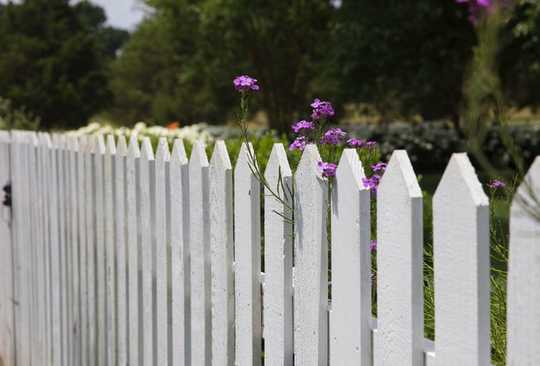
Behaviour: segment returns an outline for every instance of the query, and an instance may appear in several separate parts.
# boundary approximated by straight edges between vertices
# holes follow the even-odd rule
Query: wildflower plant
[[[344,148],[352,148],[357,150],[367,177],[360,184],[375,193],[381,177],[386,167],[385,163],[380,161],[380,154],[376,141],[365,141],[349,135],[346,131],[336,127],[331,127],[331,122],[335,114],[335,110],[331,102],[316,98],[310,105],[311,110],[308,118],[301,119],[291,124],[291,130],[292,140],[288,147],[290,154],[301,154],[308,144],[316,144],[322,160],[318,162],[317,166],[320,171],[322,179],[328,179],[329,194],[335,177],[339,159]],[[271,196],[279,201],[287,210],[286,219],[293,221],[294,203],[294,187],[286,186],[280,178],[277,187],[270,187],[257,163],[254,151],[247,149],[250,168],[255,176]],[[239,125],[245,144],[249,143],[247,121],[249,114],[249,101],[253,94],[261,90],[257,80],[247,75],[237,76],[233,81],[233,86],[240,94],[240,106]],[[291,156],[296,160],[297,156]]]

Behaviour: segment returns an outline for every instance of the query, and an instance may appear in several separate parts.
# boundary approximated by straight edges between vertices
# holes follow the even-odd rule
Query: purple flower
[[[299,136],[301,137],[297,137],[289,146],[289,150],[292,151],[296,150],[303,151],[307,143],[306,138],[303,136]]]
[[[372,170],[377,173],[382,173],[386,170],[387,166],[387,164],[383,162],[378,162],[375,164],[371,165]]]
[[[304,131],[302,130],[313,130],[315,127],[314,123],[310,121],[302,120],[297,122],[292,125],[292,130],[296,133],[300,133]]]
[[[377,250],[377,240],[371,240],[370,245],[370,251],[372,251],[372,252]]]
[[[362,140],[355,138],[351,138],[347,140],[347,145],[352,148],[359,148],[363,146],[365,142]]]
[[[318,165],[322,172],[323,177],[334,177],[336,173],[336,168],[337,168],[336,164],[320,161],[319,160]]]
[[[505,187],[506,185],[506,183],[500,180],[496,179],[495,179],[488,183],[488,187],[494,190],[501,189]]]
[[[377,190],[380,180],[381,176],[376,174],[369,178],[363,178],[362,181],[364,187],[373,192],[377,192]]]
[[[335,114],[333,107],[331,103],[327,101],[322,101],[318,98],[313,101],[311,105],[312,109],[313,107],[312,118],[314,120],[319,120],[323,118],[333,117]]]
[[[233,81],[234,86],[236,90],[240,92],[255,91],[259,91],[260,89],[259,85],[257,85],[257,79],[252,78],[246,75],[242,75],[235,78]]]
[[[364,146],[368,148],[369,149],[370,149],[374,148],[377,144],[377,142],[369,140],[366,142],[365,142]]]
[[[336,145],[340,143],[346,136],[345,132],[339,128],[332,128],[326,131],[321,139],[321,143],[324,144]]]

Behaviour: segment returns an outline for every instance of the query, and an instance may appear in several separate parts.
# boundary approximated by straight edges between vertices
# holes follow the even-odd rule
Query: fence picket
[[[126,192],[125,169],[127,149],[126,137],[122,135],[118,137],[117,148],[114,158],[114,209],[115,217],[114,221],[115,227],[116,263],[116,289],[117,321],[117,365],[124,366],[128,365],[128,354],[127,356],[128,338],[127,277],[127,260],[126,237]]]
[[[104,137],[98,134],[97,139],[96,149],[93,156],[94,164],[95,209],[94,212],[95,224],[96,258],[96,273],[97,277],[96,286],[97,310],[96,314],[97,320],[97,361],[98,365],[107,365],[107,348],[108,344],[107,339],[106,312],[107,307],[106,296],[106,271],[105,228],[105,200],[104,169],[104,159],[106,150]]]
[[[142,330],[141,334],[143,343],[143,365],[148,366],[154,365],[154,333],[153,318],[154,314],[153,310],[152,259],[153,254],[152,247],[151,217],[152,199],[152,180],[154,156],[151,144],[149,139],[145,137],[142,141],[141,150],[141,158],[138,160],[139,164],[138,190],[139,194],[139,226],[138,224],[141,256],[141,261],[140,265],[142,274],[141,285],[142,306],[141,310],[142,314]]]
[[[321,159],[315,144],[306,146],[294,177],[295,183],[295,278],[294,301],[294,337],[295,363],[302,365],[326,365],[327,361],[328,326],[327,316],[328,306],[328,245],[327,232],[328,182],[322,177],[317,164]]]
[[[0,313],[0,364],[8,365],[15,364],[15,332],[13,320],[14,318],[14,308],[13,303],[14,295],[13,278],[15,267],[13,261],[14,257],[12,231],[12,213],[9,207],[2,205],[0,208]],[[0,185],[3,189],[12,183],[12,170],[10,162],[11,156],[11,151],[14,147],[10,133],[6,131],[0,131]],[[6,196],[6,192],[2,192],[4,199]]]
[[[126,197],[126,235],[128,262],[128,272],[127,276],[128,286],[128,308],[129,328],[128,333],[129,365],[140,365],[142,347],[142,341],[140,317],[141,306],[139,301],[141,292],[140,286],[139,275],[140,262],[139,257],[138,215],[139,211],[139,198],[137,185],[140,150],[136,134],[130,137],[127,155],[125,163]]]
[[[105,256],[106,270],[105,274],[106,292],[106,318],[107,358],[107,365],[117,365],[116,314],[115,298],[116,292],[116,273],[115,262],[116,258],[115,221],[114,205],[115,199],[114,195],[115,191],[114,183],[116,146],[113,135],[108,135],[106,139],[106,147],[103,166],[104,203],[105,213],[104,219],[105,237]]]
[[[156,336],[155,340],[157,357],[157,365],[168,365],[169,361],[168,340],[168,289],[168,283],[167,274],[168,262],[167,258],[168,246],[166,235],[167,225],[166,211],[167,189],[166,172],[167,172],[170,159],[170,154],[168,144],[165,137],[160,138],[156,152],[154,182],[154,206],[153,210],[154,230],[154,242],[153,246],[155,251],[154,257],[155,261],[154,266],[155,270],[156,296],[155,320]]]
[[[332,366],[343,365],[370,365],[372,356],[371,326],[371,269],[370,246],[370,192],[361,186],[362,179],[364,175],[363,169],[355,149],[345,149],[342,155],[336,173],[335,183],[332,194],[332,254],[331,258],[332,278],[332,299],[330,315],[330,362]]]
[[[511,208],[510,225],[510,239],[508,271],[507,316],[507,340],[508,344],[507,364],[511,366],[540,364],[540,314],[539,310],[540,298],[540,205],[540,157],[537,157],[514,197]]]
[[[265,171],[265,178],[267,185],[265,189],[264,216],[264,247],[265,276],[263,296],[263,306],[265,353],[265,365],[276,366],[293,366],[293,333],[292,270],[293,250],[292,235],[292,174],[283,144],[274,144]]]
[[[209,168],[210,212],[210,220],[211,238],[210,236],[212,279],[211,277],[212,297],[212,366],[225,366],[234,364],[234,283],[233,262],[234,258],[233,225],[233,216],[232,167],[225,143],[218,140],[215,145]]]
[[[235,320],[236,330],[236,364],[240,366],[255,365],[261,365],[261,340],[262,336],[261,319],[260,272],[260,183],[253,173],[254,168],[252,158],[254,154],[253,147],[244,143],[241,147],[234,173],[235,237],[235,294],[236,316]]]
[[[424,327],[423,310],[423,282],[422,193],[406,151],[397,149],[393,154],[378,189],[377,208],[377,320],[378,326],[374,340],[374,365],[406,365],[423,366]]]
[[[28,244],[27,235],[25,228],[27,221],[24,214],[28,209],[26,201],[27,197],[26,189],[28,182],[25,178],[25,149],[23,133],[18,131],[13,131],[13,141],[11,157],[12,177],[12,197],[13,205],[16,209],[13,210],[13,220],[14,240],[13,251],[15,272],[14,276],[15,332],[16,336],[15,343],[15,347],[16,353],[15,358],[18,365],[26,366],[30,364],[30,331],[29,327],[30,321],[30,297],[29,290],[31,285],[28,271],[30,263],[28,259],[30,256]]]
[[[48,248],[47,213],[46,215],[47,206],[46,199],[47,193],[46,177],[47,171],[45,157],[47,150],[47,141],[44,133],[38,133],[38,142],[36,150],[36,170],[37,174],[36,189],[38,205],[36,215],[36,222],[40,231],[37,237],[39,244],[39,250],[38,259],[41,267],[39,271],[40,291],[40,307],[38,310],[40,314],[40,336],[42,344],[41,358],[46,365],[50,363],[48,348],[49,337],[48,332],[49,328],[48,317],[48,289],[49,285],[48,272],[48,261],[49,255]]]
[[[97,227],[96,206],[97,193],[96,180],[96,156],[98,149],[98,139],[96,135],[89,138],[89,145],[87,151],[84,155],[85,165],[85,190],[87,193],[85,197],[86,219],[86,245],[87,267],[87,307],[88,341],[87,358],[89,366],[95,365],[98,359],[98,340],[97,307],[97,238],[96,231]]]
[[[191,365],[209,366],[211,362],[211,316],[210,261],[209,214],[209,188],[208,183],[209,165],[203,142],[196,142],[193,146],[189,164],[190,210],[190,249],[191,291]]]
[[[171,293],[171,307],[170,311],[171,319],[170,345],[172,366],[180,366],[189,365],[190,335],[190,302],[189,243],[189,190],[188,161],[182,140],[177,139],[174,141],[169,171],[169,200],[167,200],[168,237],[171,247],[170,263]]]
[[[50,193],[49,198],[50,248],[50,263],[51,267],[50,272],[50,278],[51,286],[50,290],[51,302],[51,312],[52,358],[52,365],[62,365],[62,359],[61,303],[60,264],[59,214],[58,207],[59,207],[58,166],[58,161],[57,157],[58,153],[57,141],[58,135],[52,135],[51,148],[49,152],[50,173],[49,178],[49,187]]]
[[[70,239],[69,243],[71,251],[71,255],[70,259],[71,263],[70,267],[71,287],[71,322],[69,323],[70,331],[70,336],[72,340],[71,349],[71,364],[81,364],[80,351],[81,353],[81,334],[80,311],[80,291],[81,287],[80,276],[80,241],[78,235],[79,214],[77,209],[78,201],[78,187],[77,174],[78,164],[77,157],[79,149],[79,142],[76,136],[72,136],[68,138],[69,146],[68,154],[69,164],[69,184],[70,210],[68,213],[70,217],[70,226],[68,229],[70,232]]]
[[[85,156],[88,149],[88,139],[86,135],[79,137],[79,147],[75,154],[76,164],[76,177],[77,183],[76,187],[77,205],[77,239],[79,247],[79,280],[80,285],[79,292],[79,311],[80,321],[79,325],[80,339],[80,348],[78,361],[81,366],[88,366],[88,361],[87,357],[88,349],[88,290],[87,273],[88,269],[86,211],[86,195],[90,193],[86,191],[86,160]]]
[[[435,307],[435,363],[439,366],[461,365],[482,366],[490,364],[490,330],[489,317],[490,311],[489,296],[490,290],[489,274],[490,269],[489,236],[489,209],[487,197],[466,154],[453,154],[433,198]]]

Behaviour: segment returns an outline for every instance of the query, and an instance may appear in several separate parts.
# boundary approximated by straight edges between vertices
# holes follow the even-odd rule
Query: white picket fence
[[[267,194],[261,203],[261,186],[249,167],[248,146],[243,145],[234,171],[224,143],[218,141],[209,163],[203,144],[195,144],[189,161],[180,140],[175,141],[171,152],[166,141],[161,139],[155,155],[147,138],[139,145],[137,138],[81,137],[17,131],[0,133],[0,184],[11,182],[13,205],[0,210],[0,366],[59,365],[175,365],[274,365],[479,366],[490,365],[489,202],[465,153],[453,155],[435,195],[433,208],[436,339],[433,343],[423,338],[423,281],[422,194],[406,152],[394,152],[378,192],[377,207],[378,320],[371,319],[370,193],[362,187],[363,170],[355,150],[344,150],[331,196],[317,166],[319,156],[316,147],[308,145],[294,175],[289,166],[283,145],[275,144],[264,175],[272,188],[280,181],[296,190],[292,199],[284,188],[279,190],[285,203],[294,198],[294,226],[282,217],[291,215],[285,204]],[[529,208],[534,206],[532,191],[540,196],[540,158],[536,160],[512,205],[508,307],[508,365],[540,365],[540,223]]]

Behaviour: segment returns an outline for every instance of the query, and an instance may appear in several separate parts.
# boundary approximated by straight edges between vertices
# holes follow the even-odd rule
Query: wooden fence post
[[[1,203],[0,204],[0,310],[0,366],[10,366],[15,364],[14,345],[14,333],[13,274],[14,269],[13,265],[11,222],[11,208]],[[6,190],[11,182],[10,155],[11,145],[11,138],[8,132],[0,131],[0,190],[0,201],[6,200]]]

